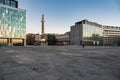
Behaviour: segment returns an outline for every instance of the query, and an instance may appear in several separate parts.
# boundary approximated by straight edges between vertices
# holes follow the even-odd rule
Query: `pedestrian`
[[[82,44],[83,48],[85,47],[84,43],[83,46]]]

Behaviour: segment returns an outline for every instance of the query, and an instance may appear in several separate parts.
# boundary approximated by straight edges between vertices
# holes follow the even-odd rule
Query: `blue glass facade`
[[[12,7],[17,8],[18,8],[18,1],[14,0],[0,0],[0,4]]]
[[[21,9],[7,6],[5,5],[0,5],[0,45],[12,45],[10,46],[15,45],[21,44],[19,45],[24,45],[25,40],[26,36],[26,10]]]

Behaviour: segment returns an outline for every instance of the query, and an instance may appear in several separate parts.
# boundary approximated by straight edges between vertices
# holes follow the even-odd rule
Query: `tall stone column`
[[[41,33],[43,36],[44,32],[44,24],[45,20],[44,19],[44,15],[42,15],[42,21],[41,19],[42,27],[42,31]]]

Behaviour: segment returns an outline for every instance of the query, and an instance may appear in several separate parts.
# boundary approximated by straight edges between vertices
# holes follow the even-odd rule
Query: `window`
[[[5,5],[11,6],[10,5],[10,4],[9,0],[5,0]]]
[[[3,0],[0,0],[0,4],[3,4]]]
[[[16,2],[12,1],[11,0],[11,5],[12,7],[16,7]]]

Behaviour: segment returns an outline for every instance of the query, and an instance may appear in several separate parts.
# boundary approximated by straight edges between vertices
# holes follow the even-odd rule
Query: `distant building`
[[[46,40],[45,45],[70,45],[70,32],[66,32],[65,34],[54,34],[49,33],[47,34],[43,34],[46,36],[44,36]],[[29,45],[43,45],[41,42],[41,37],[44,35],[36,34],[28,33],[26,36],[26,44]]]
[[[65,34],[61,34],[55,35],[56,37],[56,45],[70,45],[70,32],[66,32]]]
[[[33,45],[35,41],[35,39],[34,34],[30,34],[30,33],[26,35],[26,45]]]
[[[95,46],[100,45],[98,46],[107,45],[105,46],[114,45],[119,45],[120,37],[120,27],[106,26],[93,22],[91,22],[87,20],[82,20],[84,21],[76,22],[74,26],[71,26],[71,39],[70,41],[71,45],[83,45],[81,44],[90,45],[97,45]]]
[[[30,33],[26,35],[26,44],[29,45],[40,45],[40,43],[41,35],[37,34],[34,34]]]
[[[18,8],[18,1],[14,0],[0,0],[0,45],[5,46],[13,46],[20,45],[24,45],[26,44],[26,40],[24,39],[26,39],[25,34],[26,36],[26,10]]]
[[[39,34],[34,34],[35,38],[35,41],[40,41],[41,37],[41,35]]]
[[[104,42],[103,40],[104,45],[115,46],[119,45],[120,47],[120,27],[108,26],[103,26],[103,32],[104,40],[103,38]]]

